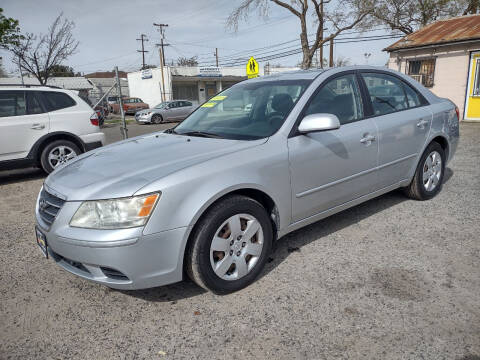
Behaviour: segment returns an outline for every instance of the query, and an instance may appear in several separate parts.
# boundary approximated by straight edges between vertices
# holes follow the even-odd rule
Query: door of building
[[[470,61],[467,87],[467,94],[466,94],[464,119],[469,120],[475,120],[480,121],[480,51],[476,52],[472,52],[470,56]]]
[[[216,84],[214,81],[213,83],[207,82],[206,85],[206,94],[207,100],[208,100],[216,95],[217,91],[216,88]]]

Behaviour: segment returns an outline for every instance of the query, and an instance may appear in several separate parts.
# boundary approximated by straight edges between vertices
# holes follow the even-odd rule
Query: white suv
[[[56,168],[79,154],[104,145],[105,135],[100,131],[98,117],[93,109],[73,91],[47,86],[17,86],[0,86],[0,169],[8,169],[33,166],[41,166],[48,174]]]

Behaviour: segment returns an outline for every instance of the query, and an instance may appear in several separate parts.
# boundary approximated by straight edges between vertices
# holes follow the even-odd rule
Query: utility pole
[[[334,65],[334,58],[333,60],[334,52],[334,41],[333,36],[330,40],[330,50],[329,63],[329,67],[331,67],[331,69]]]
[[[218,49],[217,47],[215,50],[214,56],[216,57],[216,66],[218,69],[219,65],[218,50]]]
[[[137,52],[141,52],[142,54],[142,70],[145,69],[145,53],[149,51],[144,50],[144,42],[147,41],[148,41],[145,34],[141,34],[141,37],[136,39],[137,41],[141,41],[142,50],[137,50]]]
[[[160,43],[162,55],[162,59],[164,66],[165,64],[165,55],[164,46],[168,46],[170,44],[164,44],[165,34],[165,30],[164,28],[168,27],[168,24],[162,24],[164,23],[157,24],[159,23],[153,23],[154,26],[158,27],[159,31],[161,35],[161,43]]]
[[[161,101],[164,102],[165,100],[165,90],[164,71],[164,65],[165,65],[163,61],[163,46],[162,48],[161,44],[155,44],[158,46],[159,50],[160,63],[161,75],[162,82],[161,85]]]

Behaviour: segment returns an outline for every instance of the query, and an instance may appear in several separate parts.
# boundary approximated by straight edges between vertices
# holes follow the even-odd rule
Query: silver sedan
[[[192,101],[186,100],[175,100],[171,101],[163,102],[150,109],[143,110],[136,112],[135,117],[137,123],[148,123],[157,124],[168,121],[179,121],[184,119],[191,113],[195,110],[196,106]]]
[[[240,82],[209,100],[173,129],[126,140],[83,154],[52,173],[45,181],[36,205],[37,242],[45,256],[49,256],[66,270],[83,278],[120,289],[135,289],[153,287],[181,281],[185,273],[200,286],[217,293],[236,291],[252,283],[266,264],[272,244],[290,232],[395,189],[402,188],[409,197],[418,200],[428,200],[438,194],[442,187],[446,165],[455,153],[459,136],[459,109],[449,100],[440,98],[406,75],[388,69],[362,66],[278,74]]]

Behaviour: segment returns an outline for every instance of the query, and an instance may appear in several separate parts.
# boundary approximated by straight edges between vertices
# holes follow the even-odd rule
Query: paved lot
[[[295,359],[480,359],[480,125],[461,124],[462,139],[455,160],[448,166],[445,186],[440,195],[429,202],[408,201],[400,192],[393,192],[290,234],[278,243],[261,278],[249,288],[232,295],[216,296],[203,291],[189,282],[142,291],[116,291],[85,281],[67,273],[53,263],[42,258],[33,240],[34,202],[43,178],[39,171],[28,171],[0,174],[0,359],[136,359],[211,358],[228,359],[270,358]],[[118,134],[118,127],[105,129],[109,138]],[[154,128],[146,126],[131,131],[146,131]]]

